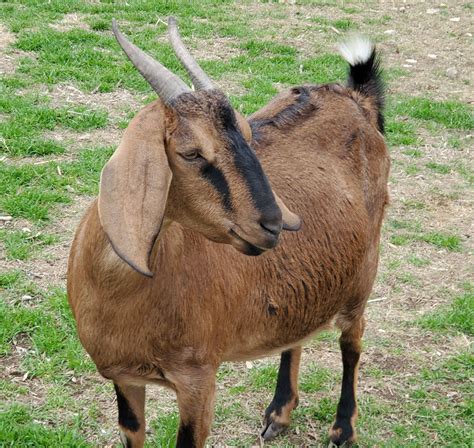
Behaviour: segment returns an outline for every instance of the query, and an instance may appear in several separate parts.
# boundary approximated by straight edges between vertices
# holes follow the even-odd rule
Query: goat
[[[348,85],[306,85],[286,90],[247,120],[231,107],[227,97],[218,90],[184,47],[174,19],[168,20],[172,47],[190,75],[197,91],[193,91],[179,78],[127,40],[113,21],[113,31],[124,52],[160,97],[142,109],[130,123],[116,152],[102,170],[99,197],[92,203],[78,227],[71,249],[68,268],[68,294],[81,342],[103,376],[115,384],[120,432],[125,447],[143,447],[145,436],[145,385],[156,384],[171,388],[177,395],[180,418],[177,447],[203,447],[212,421],[216,371],[223,361],[245,360],[281,352],[281,359],[274,398],[265,412],[262,436],[266,441],[283,431],[290,423],[290,413],[298,404],[298,373],[302,344],[321,330],[334,325],[341,330],[340,344],[343,366],[342,389],[335,420],[329,432],[330,443],[338,445],[355,440],[356,384],[364,322],[364,309],[376,275],[381,224],[388,199],[387,186],[389,159],[383,136],[383,91],[376,48],[364,38],[356,38],[340,49],[349,64]]]

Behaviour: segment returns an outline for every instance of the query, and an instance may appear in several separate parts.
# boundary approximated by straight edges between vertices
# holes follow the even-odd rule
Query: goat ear
[[[295,231],[299,230],[301,226],[301,218],[289,210],[283,202],[277,195],[274,191],[273,191],[276,202],[282,213],[283,228],[284,230]]]
[[[132,121],[126,130],[119,146],[104,168],[101,174],[98,206],[100,222],[113,248],[119,257],[137,271],[147,276],[154,276],[149,268],[149,256],[162,224],[170,184],[172,176],[165,150],[165,107],[159,102],[154,102],[142,110]]]

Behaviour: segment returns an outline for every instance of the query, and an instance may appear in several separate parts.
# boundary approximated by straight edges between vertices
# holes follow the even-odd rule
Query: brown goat
[[[198,91],[190,92],[183,82],[127,41],[114,25],[115,36],[133,63],[161,97],[147,106],[131,121],[117,150],[102,172],[99,198],[91,205],[79,226],[71,250],[68,272],[68,293],[81,342],[103,376],[115,382],[122,440],[126,447],[142,447],[145,439],[145,384],[161,384],[176,391],[180,415],[177,447],[203,447],[212,421],[216,371],[223,361],[244,360],[282,352],[275,396],[266,411],[262,437],[269,440],[289,425],[291,412],[298,404],[298,372],[302,344],[319,331],[334,324],[342,331],[340,342],[343,365],[341,399],[329,436],[335,446],[355,440],[357,374],[364,323],[363,312],[376,275],[381,224],[387,200],[388,155],[383,137],[382,91],[375,49],[369,42],[357,38],[341,50],[350,64],[349,87],[334,85],[296,87],[281,94],[247,121],[232,109],[224,95],[216,89],[182,45],[174,20],[169,20],[172,44],[191,76]],[[284,206],[284,202],[302,218],[301,231],[279,235],[282,228],[296,231],[300,221]]]

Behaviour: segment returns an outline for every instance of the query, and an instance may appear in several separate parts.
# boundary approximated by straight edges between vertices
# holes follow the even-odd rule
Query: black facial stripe
[[[138,420],[130,406],[128,401],[121,391],[119,387],[114,383],[115,392],[116,390],[118,409],[119,413],[118,420],[120,425],[124,428],[129,430],[133,432],[137,432],[140,427]]]
[[[220,110],[220,118],[227,137],[234,160],[235,166],[247,183],[252,199],[256,208],[263,214],[268,213],[277,208],[268,180],[255,154],[250,148],[238,128],[234,112],[231,107],[227,105],[223,105]]]
[[[228,130],[227,135],[231,144],[232,154],[233,152],[235,166],[245,180],[249,189],[253,201],[256,208],[264,214],[269,212],[272,208],[276,208],[276,204],[272,192],[270,185],[256,156],[245,141],[243,137],[239,132]]]
[[[223,206],[226,210],[231,211],[232,209],[232,205],[230,191],[229,186],[225,177],[221,170],[211,164],[207,164],[201,168],[201,173],[203,176],[215,189],[220,195]]]

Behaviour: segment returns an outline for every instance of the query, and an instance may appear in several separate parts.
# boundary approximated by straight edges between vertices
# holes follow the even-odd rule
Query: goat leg
[[[264,427],[261,435],[264,440],[270,440],[285,430],[290,425],[291,414],[292,410],[296,408],[298,404],[298,376],[301,354],[301,347],[297,347],[286,351],[281,354],[280,366],[278,374],[277,383],[274,398],[266,410],[265,414]]]
[[[339,342],[342,355],[343,369],[343,374],[341,390],[341,394],[337,409],[336,419],[329,432],[330,442],[330,446],[340,446],[346,443],[350,444],[356,440],[355,422],[357,418],[357,405],[356,396],[359,362],[361,351],[361,339],[364,329],[364,322],[363,318],[358,318],[349,328],[343,330]]]
[[[205,442],[210,430],[214,412],[215,386],[215,370],[206,368],[200,369],[194,367],[187,375],[183,375],[183,379],[187,377],[184,383],[180,381],[175,383],[177,397],[180,416],[180,420],[176,448],[201,448],[205,446]]]
[[[145,437],[145,416],[144,412],[145,394],[145,386],[139,386],[115,383],[114,384],[117,397],[118,411],[118,419],[120,431],[120,435],[122,443],[125,448],[143,448]]]

